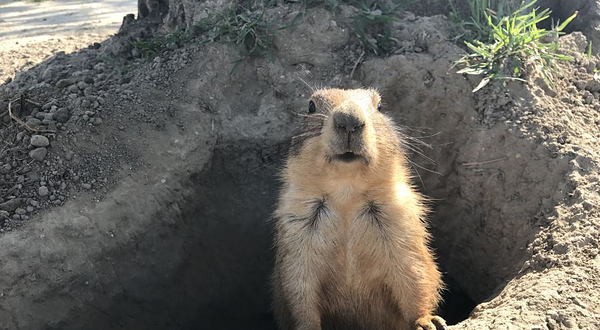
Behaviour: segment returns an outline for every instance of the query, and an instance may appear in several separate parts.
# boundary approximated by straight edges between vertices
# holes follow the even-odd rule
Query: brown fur
[[[300,144],[290,155],[282,174],[283,185],[276,213],[276,263],[273,277],[274,309],[280,330],[352,329],[371,330],[444,329],[443,319],[432,315],[440,299],[441,278],[428,245],[429,238],[424,221],[426,212],[422,196],[415,192],[411,185],[401,138],[391,120],[377,110],[381,98],[375,90],[350,90],[328,89],[316,91],[310,99],[316,104],[317,113],[306,115],[307,125],[298,140]],[[352,115],[364,124],[360,132],[350,137],[335,124],[332,118],[337,111]],[[348,151],[356,153],[361,159],[348,162],[338,160],[335,156]]]

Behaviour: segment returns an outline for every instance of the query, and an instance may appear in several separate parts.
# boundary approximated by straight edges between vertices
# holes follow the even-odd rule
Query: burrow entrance
[[[501,107],[486,108],[472,93],[470,83],[461,77],[447,73],[450,62],[427,55],[412,55],[373,60],[365,63],[361,72],[361,84],[379,88],[385,102],[384,110],[411,136],[427,143],[431,147],[422,147],[423,155],[413,155],[415,183],[432,200],[431,229],[439,263],[445,274],[449,290],[440,313],[453,324],[467,317],[474,306],[490,297],[519,270],[524,260],[527,243],[535,233],[531,222],[541,207],[539,201],[553,194],[563,173],[548,166],[545,150],[532,141],[517,136],[502,122],[483,124],[481,115],[506,111]],[[180,266],[151,283],[146,283],[144,269],[131,270],[141,282],[137,292],[117,296],[105,312],[115,321],[108,325],[128,329],[144,328],[195,329],[275,329],[270,308],[269,278],[273,263],[271,217],[278,191],[277,173],[284,160],[286,139],[233,137],[232,133],[229,138],[220,139],[209,164],[186,179],[186,185],[193,187],[195,197],[182,202],[181,222],[186,225],[184,235],[164,235],[170,239],[182,240],[182,255],[171,255],[169,251],[162,251],[170,258],[183,259]],[[85,324],[89,329],[106,328],[105,324],[92,327],[84,320],[87,314],[78,312],[70,324]],[[271,94],[253,93],[248,103],[262,104]],[[306,102],[279,98],[277,102],[288,102],[284,112]],[[145,288],[160,287],[160,297]],[[252,85],[254,76],[239,80]],[[245,113],[239,121],[252,117],[255,113]],[[270,125],[288,125],[284,120]],[[166,226],[163,231],[175,230]]]
[[[411,136],[426,143],[431,147],[420,145],[423,155],[413,154],[415,186],[432,198],[431,231],[434,236],[434,246],[448,288],[440,312],[452,325],[467,318],[474,307],[492,296],[522,267],[527,243],[535,233],[531,221],[540,209],[539,199],[550,195],[563,173],[549,171],[543,156],[530,159],[522,156],[543,153],[535,142],[515,136],[508,126],[499,121],[495,124],[483,124],[483,103],[471,92],[472,86],[459,76],[447,75],[448,62],[434,61],[428,56],[412,58],[401,56],[371,62],[364,67],[363,84],[378,87],[385,101],[385,111]],[[195,274],[207,281],[197,284],[205,289],[202,304],[197,305],[203,329],[274,329],[270,307],[268,280],[272,267],[271,228],[268,222],[276,201],[278,184],[276,177],[284,158],[285,141],[221,141],[215,152],[211,165],[194,179],[199,198],[190,214],[201,227],[198,243],[203,248],[191,259]],[[539,177],[545,178],[546,184],[531,185]],[[493,108],[493,112],[506,110]]]

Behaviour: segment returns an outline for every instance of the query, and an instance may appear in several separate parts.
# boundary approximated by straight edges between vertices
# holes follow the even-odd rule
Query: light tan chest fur
[[[403,274],[413,273],[407,269],[415,266],[416,255],[414,240],[421,240],[418,208],[409,187],[403,184],[366,189],[368,183],[354,178],[337,178],[310,190],[291,184],[285,189],[278,212],[281,220],[278,225],[280,247],[292,254],[287,271],[299,271],[298,277],[307,276],[315,278],[312,285],[319,286],[320,299],[331,310],[365,310],[366,304],[384,311],[388,302],[386,283],[395,287],[407,285],[413,280]],[[315,212],[319,199],[321,210]],[[299,221],[285,220],[295,216]],[[309,227],[305,222],[315,220]]]

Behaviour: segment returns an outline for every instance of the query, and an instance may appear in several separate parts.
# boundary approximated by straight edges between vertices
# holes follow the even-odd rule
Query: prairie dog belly
[[[304,205],[315,209],[302,211],[298,218],[304,218],[308,215],[316,215],[310,225],[294,229],[303,231],[304,239],[297,242],[310,246],[312,251],[308,253],[307,259],[319,258],[325,262],[316,261],[314,269],[317,279],[317,290],[323,329],[401,329],[401,324],[405,323],[389,287],[386,283],[393,281],[390,275],[401,268],[394,249],[400,246],[398,241],[394,242],[390,233],[398,224],[384,217],[390,213],[382,204],[362,198],[363,194],[358,197],[348,193],[353,187],[344,187],[339,195],[334,194],[331,202],[323,198],[293,203],[293,205]]]

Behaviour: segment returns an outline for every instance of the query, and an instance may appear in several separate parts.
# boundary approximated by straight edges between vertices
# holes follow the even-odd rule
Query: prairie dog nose
[[[340,112],[336,112],[333,117],[335,127],[341,130],[344,130],[349,133],[353,132],[360,129],[360,128],[364,127],[364,123],[360,119],[355,116],[351,114]]]

